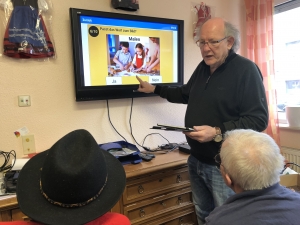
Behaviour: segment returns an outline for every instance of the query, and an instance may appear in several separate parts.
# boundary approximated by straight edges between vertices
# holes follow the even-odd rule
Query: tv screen
[[[74,69],[75,73],[75,79],[76,101],[100,100],[109,99],[128,98],[152,96],[156,94],[148,94],[137,92],[138,84],[136,76],[154,85],[159,84],[178,86],[183,84],[183,42],[184,22],[181,20],[114,13],[70,8],[70,15],[72,36]]]

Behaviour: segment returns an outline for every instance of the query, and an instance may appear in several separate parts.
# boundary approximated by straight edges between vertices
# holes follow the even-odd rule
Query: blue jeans
[[[227,186],[223,180],[221,173],[216,167],[215,165],[211,165],[207,164],[201,162],[191,155],[190,154],[188,161],[189,173],[191,184],[193,200],[197,217],[198,223],[200,225],[205,223],[205,219],[214,208],[223,204],[227,198],[235,193]]]

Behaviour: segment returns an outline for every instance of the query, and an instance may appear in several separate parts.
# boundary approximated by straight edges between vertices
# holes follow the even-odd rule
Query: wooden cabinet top
[[[131,178],[136,176],[143,175],[147,173],[151,173],[156,171],[178,166],[186,165],[187,161],[189,155],[181,152],[178,150],[174,150],[174,151],[166,153],[158,153],[160,152],[155,153],[156,157],[150,161],[148,162],[143,161],[142,163],[136,164],[130,164],[124,165],[125,173],[126,171],[126,176],[127,178]]]

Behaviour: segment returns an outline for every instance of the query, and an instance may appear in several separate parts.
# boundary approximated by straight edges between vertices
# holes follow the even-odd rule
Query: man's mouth
[[[208,55],[204,57],[207,59],[209,59],[213,57],[212,55]]]

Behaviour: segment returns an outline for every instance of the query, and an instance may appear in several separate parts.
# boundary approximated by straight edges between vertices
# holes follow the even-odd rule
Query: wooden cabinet
[[[156,225],[160,224],[167,225],[180,225],[197,224],[194,207],[192,201],[192,197],[187,164],[188,155],[176,150],[166,154],[157,154],[153,161],[126,165],[124,167],[126,173],[127,181],[125,189],[121,198],[111,211],[121,213],[127,216],[133,225]],[[18,208],[16,198],[11,198],[10,200],[4,200],[0,201],[0,208],[1,216],[0,221],[15,220],[23,220],[24,216]],[[5,207],[3,201],[8,201]]]
[[[0,221],[13,221],[22,220],[26,220],[29,218],[23,214],[20,210],[15,196],[8,196],[4,199],[0,200]]]
[[[145,162],[135,165],[132,164],[124,166],[126,172],[127,182],[123,195],[119,202],[121,210],[120,212],[128,217],[133,225],[156,225],[160,224],[169,225],[197,224],[194,207],[192,201],[192,197],[187,162],[188,155],[175,150],[175,151],[165,154],[157,154],[155,159],[149,162]]]

